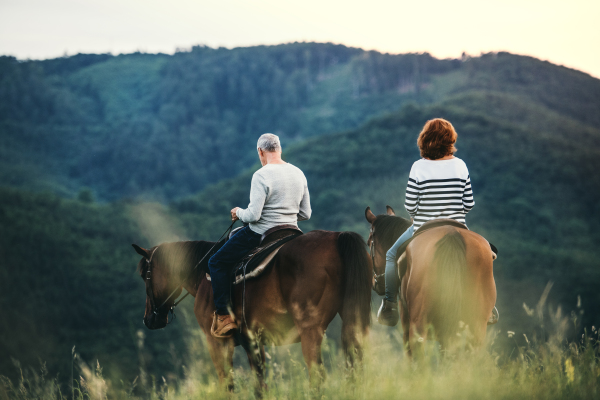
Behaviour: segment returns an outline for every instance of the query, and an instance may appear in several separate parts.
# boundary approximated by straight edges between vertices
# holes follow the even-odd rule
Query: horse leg
[[[409,353],[412,358],[420,358],[424,355],[424,351],[427,338],[427,333],[424,318],[419,318],[409,322],[407,327],[408,333],[408,337]]]
[[[209,332],[206,336],[210,355],[216,370],[219,380],[220,385],[225,385],[229,391],[233,391],[233,362],[234,342],[232,338],[223,339],[221,338],[214,338]]]
[[[485,320],[485,323],[480,323],[480,327],[474,326],[473,331],[472,346],[475,351],[481,350],[484,346],[486,338],[487,330],[487,320]]]
[[[410,339],[409,335],[410,329],[410,319],[408,311],[403,305],[401,301],[399,305],[400,312],[400,316],[403,333],[403,345],[406,350],[409,357],[412,357],[412,353],[410,343]]]
[[[351,370],[355,365],[355,360],[358,364],[362,361],[363,355],[360,337],[359,328],[355,323],[351,323],[343,320],[342,327],[342,345],[346,358],[347,365]]]
[[[321,346],[324,334],[324,331],[321,327],[317,326],[316,327],[306,328],[300,333],[302,353],[308,367],[311,386],[319,387],[324,378],[325,373],[322,359]]]
[[[253,338],[243,336],[241,343],[246,352],[250,366],[255,373],[257,378],[257,385],[255,389],[255,394],[257,398],[261,398],[263,391],[269,389],[264,379],[265,359],[265,354],[264,345]]]

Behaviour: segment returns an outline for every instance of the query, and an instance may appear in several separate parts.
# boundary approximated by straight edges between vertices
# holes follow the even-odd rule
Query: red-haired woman
[[[395,326],[398,320],[397,295],[400,282],[396,270],[396,254],[399,247],[412,236],[419,227],[429,220],[441,218],[450,218],[465,224],[465,217],[475,204],[468,170],[464,161],[454,156],[457,133],[450,122],[440,118],[427,121],[419,135],[417,143],[423,158],[415,162],[412,166],[406,191],[405,207],[412,218],[413,225],[404,232],[386,254],[385,287],[385,297],[378,313],[378,321],[385,325]]]

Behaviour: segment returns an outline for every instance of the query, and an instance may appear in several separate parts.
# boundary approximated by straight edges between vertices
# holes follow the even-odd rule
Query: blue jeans
[[[400,282],[396,266],[396,256],[398,248],[405,242],[413,236],[414,232],[414,225],[411,225],[397,240],[390,249],[386,253],[385,282],[385,299],[389,301],[396,302]]]
[[[260,244],[261,235],[252,231],[247,225],[240,230],[223,245],[209,260],[208,264],[211,277],[211,283],[213,290],[213,296],[216,310],[218,315],[227,315],[231,296],[232,271],[236,264],[253,249]]]

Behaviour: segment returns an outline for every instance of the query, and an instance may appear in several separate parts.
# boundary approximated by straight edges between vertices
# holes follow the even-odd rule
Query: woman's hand
[[[234,207],[231,211],[231,218],[234,222],[238,220],[239,220],[236,213],[239,208],[240,210],[240,207]]]

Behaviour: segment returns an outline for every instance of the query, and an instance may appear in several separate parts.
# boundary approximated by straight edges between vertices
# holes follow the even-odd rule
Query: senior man
[[[258,246],[263,233],[276,226],[285,224],[296,225],[298,221],[307,220],[312,216],[306,178],[300,169],[282,160],[281,156],[282,150],[278,136],[266,132],[258,139],[257,148],[259,158],[263,167],[253,174],[250,193],[250,202],[247,209],[236,207],[231,210],[232,221],[240,220],[248,225],[241,229],[232,237],[210,258],[209,263],[215,308],[216,309],[210,333],[216,337],[230,337],[237,326],[230,307],[231,274],[233,267],[254,248]]]

